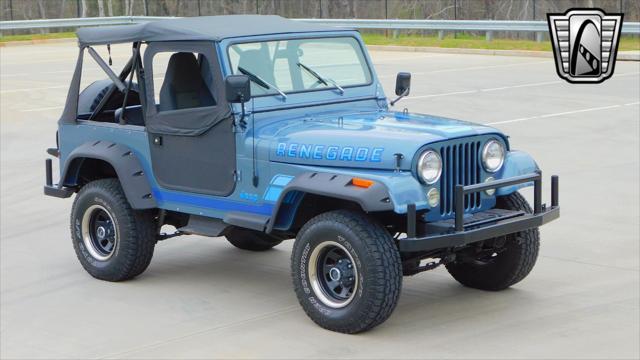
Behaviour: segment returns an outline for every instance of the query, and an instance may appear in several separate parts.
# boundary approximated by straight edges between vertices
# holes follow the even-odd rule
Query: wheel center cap
[[[330,275],[331,280],[335,281],[339,281],[341,278],[341,272],[338,268],[334,267],[335,268],[331,268],[329,272],[329,277]]]
[[[103,227],[101,226],[97,228],[97,236],[101,239],[103,239],[105,237],[106,233],[106,229]]]

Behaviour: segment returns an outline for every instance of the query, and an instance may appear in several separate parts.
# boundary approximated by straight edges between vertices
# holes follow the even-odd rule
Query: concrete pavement
[[[493,293],[463,288],[441,269],[405,278],[399,305],[388,322],[367,333],[351,336],[324,331],[309,320],[299,306],[292,289],[289,271],[290,241],[262,254],[237,250],[221,238],[183,237],[159,243],[149,269],[135,280],[116,284],[95,280],[85,273],[75,257],[70,239],[68,218],[71,202],[42,196],[44,149],[55,144],[56,120],[61,111],[77,53],[74,44],[61,43],[0,48],[0,357],[5,358],[563,358],[638,358],[640,333],[639,194],[640,166],[640,62],[618,62],[613,78],[599,85],[571,85],[557,77],[552,59],[537,58],[375,51],[373,58],[388,95],[392,95],[397,71],[413,72],[411,96],[396,104],[397,108],[491,124],[510,135],[512,147],[531,153],[546,175],[560,174],[562,214],[560,220],[542,229],[542,247],[538,263],[527,279],[505,292]],[[129,47],[114,47],[114,64],[121,65],[129,53]],[[92,64],[83,79],[85,83],[104,76]]]

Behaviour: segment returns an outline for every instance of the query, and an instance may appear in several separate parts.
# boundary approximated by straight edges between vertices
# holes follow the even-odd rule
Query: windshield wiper
[[[321,76],[321,75],[306,65],[303,64],[299,62],[298,61],[297,65],[306,71],[311,75],[320,81],[320,82],[326,86],[329,86],[329,82],[330,83],[339,90],[340,94],[343,95],[345,91],[344,90],[341,86],[336,83],[333,79],[326,77]]]
[[[248,76],[250,80],[257,84],[257,85],[266,89],[273,89],[277,92],[278,92],[286,101],[287,95],[274,85],[267,82],[263,79],[247,70],[242,67],[238,66],[237,70],[243,74]]]

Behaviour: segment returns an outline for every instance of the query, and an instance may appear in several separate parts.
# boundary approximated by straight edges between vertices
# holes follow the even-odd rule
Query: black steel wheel
[[[446,265],[448,272],[459,282],[465,286],[483,290],[496,291],[503,290],[523,280],[533,268],[537,260],[539,249],[539,232],[537,228],[483,241],[482,246],[473,245],[466,249],[457,257],[455,261]],[[498,197],[496,207],[504,209],[524,211],[528,213],[532,212],[531,207],[523,196],[517,192],[506,196]]]
[[[88,183],[78,192],[73,205],[71,215],[71,232],[74,248],[81,264],[88,273],[96,278],[109,281],[120,281],[130,279],[142,273],[148,266],[152,258],[156,239],[155,222],[153,213],[147,210],[143,211],[133,210],[130,206],[122,189],[117,179],[102,179]]]
[[[309,317],[323,328],[344,333],[356,333],[366,331],[382,323],[391,315],[398,301],[402,282],[402,267],[399,253],[389,233],[380,225],[361,213],[343,210],[324,213],[311,219],[299,232],[293,247],[291,268],[295,292],[301,305]]]
[[[106,261],[114,254],[117,246],[119,237],[115,227],[114,221],[112,217],[104,206],[97,204],[93,204],[84,213],[82,220],[82,236],[85,247],[94,258],[101,261]]]
[[[340,243],[333,241],[325,241],[314,248],[310,256],[308,264],[309,269],[308,272],[311,286],[318,297],[325,305],[335,308],[341,308],[348,305],[355,297],[358,286],[358,272],[353,258],[345,247]]]

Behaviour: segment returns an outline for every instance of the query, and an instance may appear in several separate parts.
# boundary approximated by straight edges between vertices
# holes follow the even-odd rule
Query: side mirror
[[[391,107],[392,106],[401,99],[409,94],[410,92],[411,74],[407,72],[399,72],[397,75],[396,80],[395,93],[398,97],[390,102]]]
[[[226,100],[230,103],[243,103],[249,101],[251,97],[250,82],[250,78],[246,75],[228,75],[225,80],[225,84]]]
[[[396,77],[395,94],[398,96],[405,96],[409,95],[411,80],[411,73],[405,72],[399,72]]]

